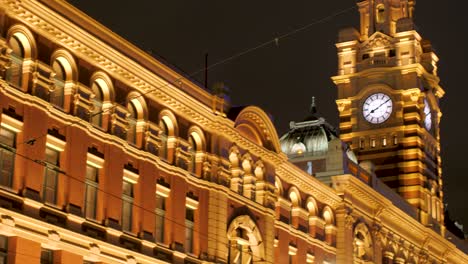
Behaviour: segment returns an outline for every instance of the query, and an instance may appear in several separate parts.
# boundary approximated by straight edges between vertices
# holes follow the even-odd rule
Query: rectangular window
[[[41,251],[41,253],[40,264],[53,264],[53,251],[49,249],[44,249],[44,247]]]
[[[0,236],[0,264],[7,264],[8,248],[8,237],[4,236]]]
[[[308,161],[307,164],[307,172],[309,175],[313,175],[313,166],[312,161]]]
[[[156,217],[155,222],[155,236],[156,242],[160,242],[163,243],[164,241],[164,229],[165,219],[166,207],[165,202],[166,204],[166,198],[163,196],[157,194],[156,197],[156,206],[155,213]]]
[[[122,207],[122,229],[125,231],[131,231],[132,223],[132,217],[133,201],[134,197],[133,188],[134,187],[132,183],[124,180],[123,182]]]
[[[186,252],[191,253],[193,249],[193,245],[194,225],[194,210],[190,208],[186,208],[185,231],[185,237],[186,239],[185,244],[185,248]]]
[[[59,167],[60,152],[49,147],[46,147],[46,157],[45,161],[46,163],[44,180],[43,187],[43,202],[51,204],[56,204],[57,194],[58,179]]]
[[[387,145],[387,141],[386,137],[383,137],[382,140],[382,146],[386,147],[385,146]]]
[[[96,209],[97,201],[98,185],[98,181],[99,169],[95,167],[88,164],[86,168],[85,192],[85,217],[89,219],[96,219]]]
[[[3,127],[0,127],[0,185],[7,187],[12,187],[13,174],[14,170],[14,163],[16,148],[15,150],[16,144],[16,133]]]

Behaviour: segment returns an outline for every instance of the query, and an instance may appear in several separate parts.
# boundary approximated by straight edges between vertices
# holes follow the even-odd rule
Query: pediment
[[[393,38],[381,32],[376,32],[361,44],[361,49],[364,50],[380,48],[385,48],[390,47],[393,43]]]

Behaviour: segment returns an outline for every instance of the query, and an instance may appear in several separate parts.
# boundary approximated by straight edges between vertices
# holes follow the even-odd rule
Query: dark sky
[[[188,74],[198,71],[204,67],[205,53],[209,52],[209,64],[213,64],[338,12],[355,6],[356,0],[324,1],[299,0],[293,1],[264,0],[246,1],[193,0],[149,1],[145,0],[117,1],[102,0],[98,1],[71,0],[69,2],[145,51],[156,54]],[[278,44],[272,43],[212,68],[208,74],[209,86],[216,81],[223,81],[231,90],[231,99],[234,105],[257,105],[272,115],[279,136],[286,132],[290,121],[300,121],[307,115],[312,95],[317,98],[318,110],[330,123],[336,126],[338,122],[335,100],[337,91],[329,77],[336,74],[337,63],[335,43],[339,29],[352,26],[357,27],[359,22],[357,9],[353,9],[284,38],[280,38]],[[464,129],[467,120],[466,99],[468,94],[464,75],[468,57],[464,40],[468,32],[464,9],[456,6],[449,1],[423,0],[416,3],[416,23],[422,37],[431,41],[439,58],[439,75],[446,94],[441,101],[442,112],[441,133],[443,173],[445,200],[449,205],[449,211],[453,219],[463,222],[468,230],[468,200],[465,190],[468,186],[468,156],[466,151],[468,144]],[[203,83],[203,73],[193,77]]]

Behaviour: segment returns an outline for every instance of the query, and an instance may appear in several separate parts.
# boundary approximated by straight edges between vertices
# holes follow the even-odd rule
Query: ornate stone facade
[[[412,207],[370,173],[345,158],[343,173],[328,176],[328,185],[291,163],[281,149],[276,130],[265,112],[252,106],[232,110],[224,98],[209,93],[175,71],[135,47],[63,1],[43,0],[0,0],[0,207],[0,263],[165,263],[467,263],[466,247],[443,229],[430,228],[420,223]]]

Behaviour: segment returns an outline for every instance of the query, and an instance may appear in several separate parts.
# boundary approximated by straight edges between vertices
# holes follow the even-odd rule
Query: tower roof
[[[335,138],[338,138],[335,128],[326,122],[324,118],[318,115],[316,106],[315,97],[312,97],[312,102],[310,108],[310,115],[305,118],[303,122],[290,122],[290,130],[280,138],[281,150],[289,156],[302,155],[324,155],[328,150],[329,141]]]

